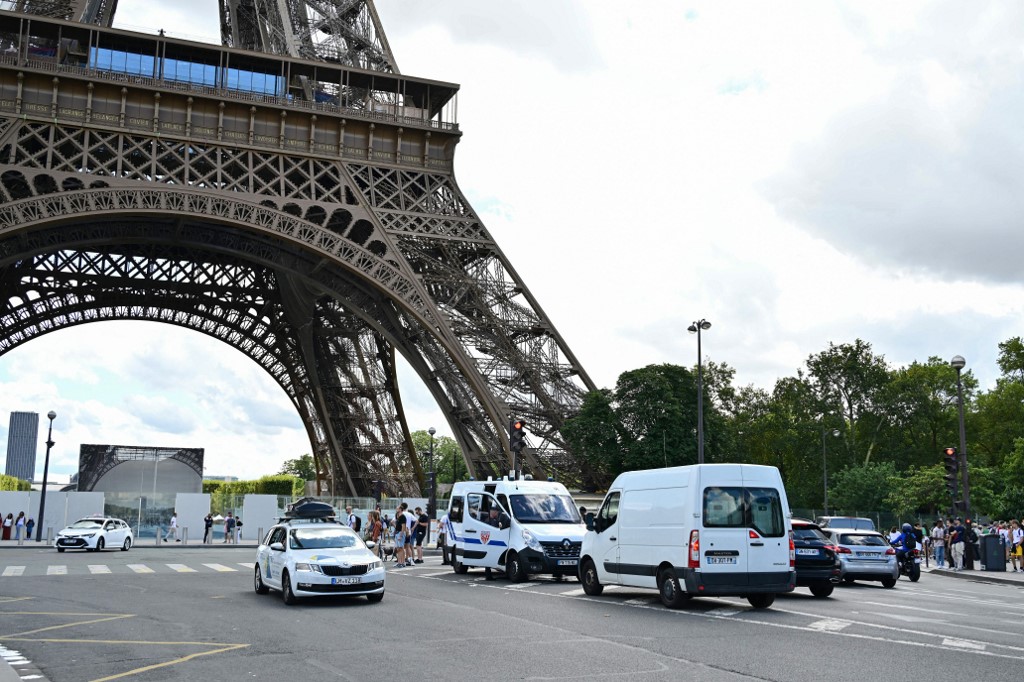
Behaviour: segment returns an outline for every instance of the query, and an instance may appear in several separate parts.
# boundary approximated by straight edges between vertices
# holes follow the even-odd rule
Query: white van
[[[622,473],[614,480],[595,518],[589,514],[580,560],[579,576],[587,595],[600,595],[606,583],[658,589],[664,605],[676,609],[692,596],[743,596],[756,608],[770,607],[777,593],[789,592],[795,588],[795,550],[792,542],[789,504],[779,471],[775,467],[741,464],[706,464]]]
[[[453,488],[448,510],[447,545],[453,549],[452,562],[455,573],[465,573],[470,566],[503,570],[509,579],[518,582],[525,581],[530,574],[576,575],[582,541],[585,529],[577,507],[565,486],[556,482],[524,479],[512,480],[506,477],[499,480],[456,482]],[[492,508],[497,511],[498,527],[488,522]]]

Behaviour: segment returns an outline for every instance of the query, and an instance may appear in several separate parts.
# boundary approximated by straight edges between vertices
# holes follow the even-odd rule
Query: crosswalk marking
[[[23,574],[26,566],[8,566],[3,570],[2,576],[6,577],[19,576]]]
[[[110,574],[111,572],[110,568],[105,565],[88,565],[91,574]]]
[[[197,572],[196,570],[187,566],[183,564],[165,564],[170,568],[175,571],[181,573],[192,573]]]
[[[67,565],[50,565],[47,569],[47,575],[67,575]]]
[[[203,565],[215,571],[222,572],[235,572],[236,569],[220,564],[212,563],[204,563]]]
[[[824,632],[837,632],[842,630],[849,626],[851,622],[828,618],[810,623],[807,627],[811,629],[818,630]]]
[[[238,562],[238,565],[243,567],[244,568],[248,569],[253,567],[253,563],[251,562]]]
[[[154,573],[155,571],[144,564],[127,564],[127,567],[136,573],[142,574],[149,573]]]

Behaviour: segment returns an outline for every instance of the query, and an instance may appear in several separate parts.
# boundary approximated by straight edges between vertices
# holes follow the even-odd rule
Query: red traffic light
[[[952,447],[947,447],[944,451],[945,456],[950,457],[955,457],[957,453],[957,452],[956,448]]]
[[[514,431],[521,431],[525,426],[526,422],[523,420],[518,420],[513,423],[512,427]]]

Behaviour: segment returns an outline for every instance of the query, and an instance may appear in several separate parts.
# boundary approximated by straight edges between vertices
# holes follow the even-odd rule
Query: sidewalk
[[[1012,573],[1007,563],[1007,571],[986,571],[980,570],[980,565],[976,561],[974,570],[953,571],[947,568],[938,568],[934,566],[926,567],[922,564],[922,573],[928,574],[995,584],[1013,584],[1024,586],[1024,573]]]

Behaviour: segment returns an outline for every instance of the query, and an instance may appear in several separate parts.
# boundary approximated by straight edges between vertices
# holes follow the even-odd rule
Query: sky
[[[985,391],[995,385],[998,343],[1022,334],[1024,295],[1019,263],[1024,252],[1020,180],[1024,164],[1024,4],[1013,2],[727,2],[564,0],[378,0],[376,6],[399,67],[404,74],[461,84],[457,116],[463,133],[455,158],[455,178],[488,229],[595,383],[612,389],[620,373],[655,363],[697,364],[697,342],[685,329],[702,317],[713,324],[702,336],[703,359],[733,366],[737,383],[771,390],[777,379],[795,375],[811,354],[861,338],[893,367],[961,354]],[[258,477],[311,450],[300,420],[283,391],[260,368],[232,348],[198,333],[154,323],[104,322],[48,334],[0,357],[0,416],[14,410],[40,412],[43,443],[47,410],[56,410],[51,472],[65,478],[76,471],[80,443],[139,444],[206,448],[206,474]],[[116,26],[216,42],[220,28],[215,0],[119,0]],[[405,368],[399,378],[411,429],[452,433],[415,374]],[[6,442],[6,419],[0,417],[0,443]]]

